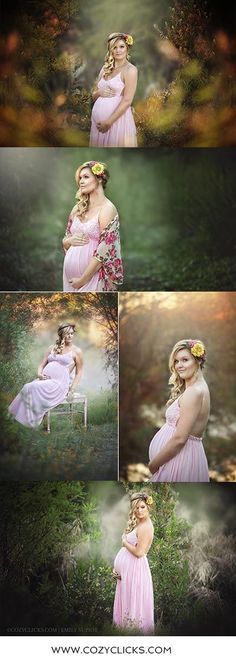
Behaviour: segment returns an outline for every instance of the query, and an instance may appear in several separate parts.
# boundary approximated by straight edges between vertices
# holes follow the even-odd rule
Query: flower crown
[[[112,40],[113,39],[119,38],[119,37],[123,39],[128,46],[132,46],[134,44],[134,40],[132,36],[130,34],[124,33],[114,33],[108,38],[108,42]]]
[[[128,46],[132,46],[134,44],[134,40],[133,37],[129,34],[124,34],[124,38],[126,43]]]
[[[93,174],[98,177],[106,177],[105,168],[104,164],[101,163],[96,161],[94,161],[84,162],[80,169],[84,168],[85,167],[89,167]]]
[[[206,358],[206,354],[204,346],[201,341],[195,340],[190,340],[189,343],[190,351],[192,355],[196,358],[200,358],[202,362],[204,362]]]
[[[135,500],[142,500],[148,505],[152,505],[153,503],[153,499],[151,495],[148,495],[144,493],[142,494],[140,494],[134,497],[131,496],[131,502],[133,502]]]

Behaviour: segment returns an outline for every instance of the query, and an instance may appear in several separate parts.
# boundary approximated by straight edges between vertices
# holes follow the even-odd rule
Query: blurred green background
[[[1,334],[0,353],[2,365],[0,383],[1,396],[0,475],[5,479],[78,479],[80,475],[85,479],[116,479],[117,473],[117,296],[112,294],[101,297],[95,294],[82,295],[50,294],[46,295],[26,294],[0,294],[0,322]],[[37,378],[37,370],[49,346],[55,343],[57,336],[57,328],[60,323],[69,321],[77,326],[74,343],[82,349],[84,357],[84,366],[81,380],[76,390],[80,393],[88,397],[88,429],[83,428],[82,414],[75,412],[73,422],[68,415],[51,416],[51,434],[45,433],[42,423],[38,428],[27,428],[10,418],[7,411],[8,406],[24,384]]]
[[[197,338],[203,341],[206,347],[207,360],[204,375],[209,386],[211,397],[211,415],[204,438],[204,445],[208,460],[211,479],[217,481],[236,481],[236,417],[235,413],[236,363],[236,292],[197,292],[153,293],[121,293],[120,298],[120,454],[121,476],[137,472],[136,480],[140,480],[148,462],[148,450],[151,439],[165,421],[165,405],[169,397],[168,381],[170,376],[168,366],[169,355],[175,343],[182,338]]]
[[[68,215],[75,201],[76,185],[73,175],[79,164],[87,160],[97,159],[107,162],[111,176],[105,193],[118,208],[121,221],[121,239],[125,270],[124,290],[231,290],[235,287],[236,264],[235,255],[236,241],[235,211],[236,207],[235,175],[236,151],[227,149],[187,149],[137,150],[48,148],[5,148],[0,151],[1,194],[0,199],[1,227],[0,237],[2,262],[0,285],[2,290],[60,291],[62,287],[63,252],[61,243],[66,227]]]

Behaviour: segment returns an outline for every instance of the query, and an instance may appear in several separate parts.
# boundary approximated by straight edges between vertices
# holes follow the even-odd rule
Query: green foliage
[[[107,622],[111,621],[111,616],[114,597],[115,584],[111,572],[111,567],[103,561],[101,557],[79,560],[67,584],[68,597],[66,605],[73,619],[76,617],[77,622],[79,622],[79,628],[82,633],[87,630],[92,628],[92,632],[99,633]]]

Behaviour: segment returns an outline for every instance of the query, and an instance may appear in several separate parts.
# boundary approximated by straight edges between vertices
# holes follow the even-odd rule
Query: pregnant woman
[[[208,421],[210,410],[210,397],[208,387],[202,373],[206,357],[204,345],[200,340],[184,339],[176,343],[170,355],[169,364],[171,375],[169,382],[172,387],[171,397],[167,403],[166,422],[153,438],[150,445],[149,452],[150,463],[149,468],[152,474],[151,482],[209,482],[208,464],[202,442],[202,436]]]
[[[93,107],[91,121],[90,146],[95,147],[137,147],[137,142],[136,129],[131,106],[136,91],[137,83],[137,70],[135,66],[129,62],[129,52],[130,48],[133,44],[133,40],[132,36],[127,34],[126,33],[112,33],[108,38],[108,50],[105,58],[105,62],[101,70],[92,96],[95,102]]]
[[[73,340],[75,325],[67,323],[59,326],[58,331],[58,338],[54,346],[50,347],[38,369],[38,378],[29,383],[25,384],[20,392],[15,398],[9,407],[9,412],[18,422],[27,427],[38,427],[42,421],[45,414],[52,408],[63,402],[67,394],[73,392],[80,379],[83,363],[81,350],[73,344]],[[75,376],[70,386],[70,372],[75,369]]]
[[[152,634],[154,631],[154,608],[152,579],[148,562],[146,555],[150,549],[153,539],[153,525],[150,518],[150,507],[153,502],[152,497],[144,493],[134,493],[131,497],[131,507],[128,524],[125,532],[122,537],[123,546],[118,553],[114,562],[113,576],[117,579],[117,583],[114,603],[113,618],[114,624],[118,627],[138,630],[144,634]]]
[[[123,281],[123,270],[121,257],[119,227],[119,219],[116,208],[110,200],[106,197],[104,192],[109,176],[109,172],[106,164],[95,161],[90,161],[81,165],[76,172],[75,178],[79,189],[76,196],[78,202],[73,208],[70,215],[65,236],[63,240],[63,246],[65,254],[63,273],[63,291],[67,292],[102,291],[114,291]]]

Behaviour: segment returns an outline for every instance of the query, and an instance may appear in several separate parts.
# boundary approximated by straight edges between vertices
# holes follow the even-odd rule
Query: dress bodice
[[[74,352],[70,351],[63,354],[55,354],[51,352],[48,356],[48,363],[56,362],[57,363],[69,369],[70,367],[74,366],[73,353]]]
[[[97,85],[98,89],[104,89],[110,87],[112,87],[116,93],[116,96],[122,96],[125,85],[121,78],[121,74],[119,73],[109,79],[105,79],[103,76],[99,81]]]
[[[98,217],[99,215],[99,211],[95,216],[87,221],[83,222],[80,220],[78,216],[74,216],[71,226],[70,230],[71,234],[75,234],[75,233],[79,232],[86,235],[87,236],[91,239],[99,240],[100,236],[100,229]]]
[[[179,408],[178,399],[175,400],[170,404],[166,410],[166,422],[172,426],[174,426],[175,427],[180,416],[180,412]]]

